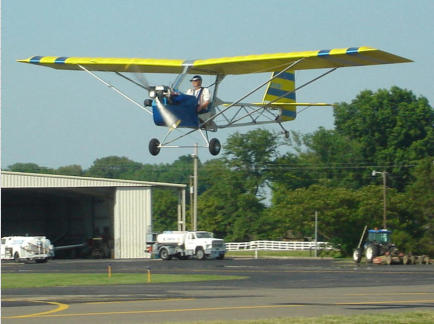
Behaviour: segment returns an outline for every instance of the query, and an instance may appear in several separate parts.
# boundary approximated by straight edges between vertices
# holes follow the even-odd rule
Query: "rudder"
[[[269,83],[263,98],[263,103],[267,103],[271,102],[276,103],[290,103],[292,104],[296,102],[295,87],[295,71],[285,71],[278,76]],[[285,106],[283,105],[280,109],[280,121],[288,121],[296,119],[296,106],[291,105]],[[274,77],[279,72],[273,72],[271,77]]]

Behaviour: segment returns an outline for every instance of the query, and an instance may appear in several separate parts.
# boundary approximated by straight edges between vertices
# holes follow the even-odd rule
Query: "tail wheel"
[[[149,152],[153,155],[155,156],[159,154],[160,150],[160,141],[158,139],[154,138],[149,142]]]
[[[214,156],[219,154],[221,149],[221,145],[219,140],[215,138],[214,138],[210,140],[209,145],[209,152]]]

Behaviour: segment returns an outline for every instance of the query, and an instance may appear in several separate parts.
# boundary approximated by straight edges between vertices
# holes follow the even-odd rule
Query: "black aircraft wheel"
[[[209,150],[212,155],[218,155],[221,149],[221,145],[219,140],[215,138],[214,138],[210,140],[209,145]]]
[[[149,152],[153,155],[155,156],[159,154],[160,150],[160,146],[159,148],[160,143],[158,139],[154,138],[149,142]]]

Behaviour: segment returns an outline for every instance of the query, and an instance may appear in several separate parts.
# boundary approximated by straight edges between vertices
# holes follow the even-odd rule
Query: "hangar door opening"
[[[42,235],[47,236],[54,245],[61,248],[56,250],[56,258],[82,258],[89,257],[98,258],[113,257],[114,219],[114,205],[116,188],[109,187],[103,188],[32,188],[2,189],[2,225],[1,236],[27,235],[31,236]]]

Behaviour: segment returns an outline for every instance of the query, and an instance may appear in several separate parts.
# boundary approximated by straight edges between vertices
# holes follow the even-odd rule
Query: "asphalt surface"
[[[203,261],[191,260],[54,260],[44,264],[28,264],[2,263],[2,273],[26,273],[37,272],[50,273],[71,272],[75,273],[106,272],[109,264],[114,272],[146,273],[148,268],[155,274],[210,274],[247,276],[249,278],[241,280],[135,285],[58,287],[23,289],[2,289],[2,323],[60,323],[140,323],[185,322],[215,320],[251,319],[302,316],[318,316],[326,314],[355,314],[382,311],[434,310],[434,265],[359,265],[331,260],[285,259],[228,259]]]

